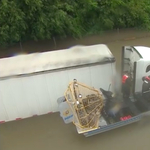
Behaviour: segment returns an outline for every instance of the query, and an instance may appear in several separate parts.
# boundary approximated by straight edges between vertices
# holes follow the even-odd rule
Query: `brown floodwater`
[[[87,138],[81,135],[78,135],[75,128],[73,124],[64,124],[63,120],[60,118],[59,113],[55,113],[26,119],[17,121],[14,121],[3,124],[0,125],[0,150],[59,150],[57,149],[66,150],[78,150],[76,149],[85,150],[96,150],[100,149],[105,150],[150,150],[150,124],[140,125],[136,123],[123,127],[107,132]],[[75,40],[71,38],[63,40],[56,40],[56,44],[52,39],[51,41],[35,42],[27,42],[22,44],[22,49],[20,44],[5,50],[4,51],[0,50],[0,57],[4,57],[13,55],[17,53],[24,52],[30,52],[43,51],[66,48],[78,44],[86,45],[97,44],[101,44],[99,43],[107,44],[110,49],[116,58],[117,63],[117,67],[118,73],[120,70],[121,54],[121,50],[122,46],[127,45],[137,45],[150,46],[150,32],[132,30],[128,29],[129,30],[116,31],[108,32],[104,34],[100,35],[93,36],[89,36],[79,40]]]

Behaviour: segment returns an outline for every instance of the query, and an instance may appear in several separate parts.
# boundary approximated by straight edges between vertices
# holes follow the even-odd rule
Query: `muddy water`
[[[96,150],[100,149],[105,150],[111,149],[112,150],[149,150],[150,146],[150,123],[143,126],[138,124],[134,124],[130,125],[101,134],[88,138],[83,137],[78,135],[73,124],[65,125],[57,112],[56,114],[44,115],[43,116],[30,118],[23,120],[11,122],[0,125],[0,150],[55,150],[59,149],[66,150],[75,150],[79,149],[86,150]],[[118,72],[120,71],[121,53],[121,47],[124,45],[139,45],[150,46],[150,38],[149,33],[140,31],[131,30],[127,30],[118,32],[116,31],[99,36],[92,36],[79,40],[69,39],[65,41],[56,41],[56,46],[53,41],[47,41],[39,43],[31,42],[26,43],[22,45],[23,51],[29,52],[50,50],[53,49],[57,49],[69,47],[76,44],[86,44],[86,45],[102,43],[106,43],[109,47],[115,56],[117,61],[117,68]],[[13,53],[22,51],[21,50],[20,46],[15,46],[15,47],[5,50],[5,54],[1,52],[1,56],[8,56],[13,49]]]

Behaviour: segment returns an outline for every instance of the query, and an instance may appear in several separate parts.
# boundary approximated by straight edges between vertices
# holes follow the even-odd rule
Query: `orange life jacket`
[[[124,76],[123,74],[122,80],[123,85],[124,84],[128,78],[129,76],[125,74]]]
[[[150,81],[150,77],[146,76],[145,79],[149,81]]]

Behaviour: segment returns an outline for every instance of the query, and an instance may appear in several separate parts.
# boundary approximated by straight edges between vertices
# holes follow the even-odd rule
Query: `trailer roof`
[[[47,52],[37,53],[27,54],[10,57],[0,59],[0,77],[5,77],[10,76],[27,74],[41,72],[41,71],[45,71],[70,67],[88,64],[102,62],[110,60],[111,60],[112,57],[114,60],[114,57],[107,46],[103,44],[97,44],[99,45],[83,46],[75,46],[68,49]]]

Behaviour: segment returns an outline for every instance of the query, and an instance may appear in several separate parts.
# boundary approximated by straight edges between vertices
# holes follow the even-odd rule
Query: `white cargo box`
[[[107,90],[110,86],[109,90],[113,90],[115,71],[115,59],[107,46],[102,44],[97,45],[85,46],[76,46],[69,49],[47,52],[22,55],[6,58],[0,59],[0,122],[4,122],[19,119],[30,117],[58,111],[57,99],[64,95],[65,90],[67,89],[68,83],[74,79],[77,79],[78,81],[99,89],[100,87]]]

